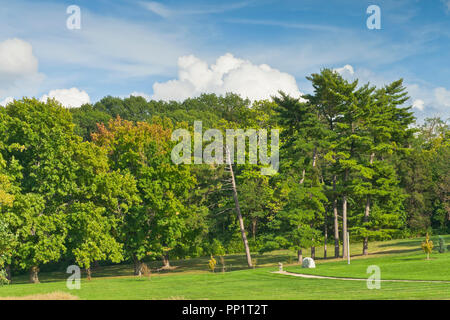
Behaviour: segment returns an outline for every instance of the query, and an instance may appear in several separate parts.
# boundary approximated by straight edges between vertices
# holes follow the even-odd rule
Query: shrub
[[[0,286],[7,285],[9,284],[9,280],[7,279],[7,275],[6,270],[0,270]]]
[[[208,265],[210,270],[213,272],[215,271],[215,267],[217,263],[217,262],[211,254],[211,259],[209,261]]]
[[[216,239],[214,239],[212,245],[211,244],[210,254],[213,255],[217,255],[221,256],[225,255],[225,249],[220,241]]]
[[[439,236],[439,251],[440,253],[444,253],[447,252],[447,244],[446,246],[445,241],[443,237]]]
[[[427,255],[427,260],[429,260],[429,255],[431,254],[433,247],[433,243],[430,239],[429,241],[429,235],[427,232],[426,237],[426,239],[422,244],[421,246],[423,250]]]

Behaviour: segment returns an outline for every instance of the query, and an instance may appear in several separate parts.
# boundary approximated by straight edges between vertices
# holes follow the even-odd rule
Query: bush
[[[447,252],[447,244],[446,246],[445,241],[443,237],[439,236],[439,251],[440,253],[444,253]]]
[[[210,254],[212,255],[216,255],[221,256],[225,255],[225,249],[220,241],[216,239],[214,239],[210,249]]]
[[[0,286],[7,285],[10,283],[8,279],[7,280],[7,275],[6,270],[0,270]]]
[[[215,271],[215,267],[217,263],[217,262],[212,255],[211,258],[209,261],[208,265],[209,269],[213,272]]]
[[[427,232],[426,237],[426,239],[422,244],[421,246],[423,250],[427,255],[427,260],[429,260],[429,256],[431,253],[434,246],[433,243],[434,242],[429,239],[429,235]]]

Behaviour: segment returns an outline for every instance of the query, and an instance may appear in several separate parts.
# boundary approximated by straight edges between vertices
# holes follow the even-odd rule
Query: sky
[[[312,92],[312,87],[306,77],[325,68],[334,69],[348,79],[381,86],[403,77],[411,98],[409,102],[419,120],[434,116],[450,118],[450,0],[284,0],[181,1],[177,0],[150,1],[98,0],[44,1],[0,0],[0,106],[25,96],[43,99],[54,97],[67,107],[77,107],[86,102],[94,103],[107,95],[122,97],[140,95],[148,99],[181,100],[207,92],[222,94],[234,92],[252,100],[268,99],[280,89],[294,96]],[[373,18],[373,11],[366,12],[371,4],[380,8],[380,29],[368,28],[367,21]],[[67,8],[74,5],[80,9],[80,28],[71,28],[76,21],[74,12]]]

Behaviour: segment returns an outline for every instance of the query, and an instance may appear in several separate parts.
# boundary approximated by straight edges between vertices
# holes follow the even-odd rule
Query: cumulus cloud
[[[37,58],[33,56],[32,48],[31,44],[19,39],[15,38],[16,39],[10,39],[0,42],[0,74],[4,75],[8,75],[19,76],[31,74],[37,72],[38,68],[38,62]]]
[[[32,45],[29,43],[20,39],[15,38],[13,39],[8,39],[0,43],[0,97],[13,96],[17,94],[27,94],[32,93],[33,89],[38,87],[43,79],[43,75],[38,72],[38,60],[34,55]]]
[[[334,69],[334,70],[344,76],[347,75],[354,75],[354,70],[353,66],[347,64],[347,65],[343,66],[345,67]]]
[[[4,107],[8,104],[14,101],[14,98],[12,97],[8,97],[6,98],[2,101],[0,101],[0,107]]]
[[[442,87],[441,87],[434,89],[434,95],[436,100],[438,104],[446,108],[450,108],[450,90],[448,90]]]
[[[437,116],[447,120],[450,116],[450,90],[443,87],[433,87],[424,84],[420,85],[416,84],[404,84],[407,88],[408,92],[411,97],[412,105],[414,109],[416,117],[418,118],[419,122],[426,118]]]
[[[424,101],[420,99],[417,99],[413,101],[413,103],[412,107],[421,111],[425,110],[424,109],[425,103]]]
[[[146,100],[149,101],[151,100],[151,96],[147,94],[140,92],[133,92],[128,96],[131,97],[131,96],[138,97],[142,97]]]
[[[84,91],[82,91],[76,88],[69,89],[59,89],[50,91],[47,95],[42,96],[41,101],[47,101],[48,98],[52,99],[53,98],[62,104],[65,108],[77,108],[86,103],[90,103],[90,98],[88,94]]]
[[[192,55],[180,57],[178,60],[178,79],[172,80],[162,83],[154,83],[153,88],[154,94],[152,98],[158,100],[176,100],[180,101],[190,97],[194,97],[204,93],[214,93],[223,95],[229,92],[237,93],[243,97],[251,100],[270,99],[270,97],[277,94],[279,90],[296,97],[301,97],[295,78],[291,75],[280,71],[265,64],[256,65],[246,60],[235,58],[232,54],[228,53],[223,56],[219,57],[213,65],[208,65],[208,63]]]

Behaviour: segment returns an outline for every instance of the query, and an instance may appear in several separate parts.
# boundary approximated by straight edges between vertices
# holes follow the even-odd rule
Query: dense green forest
[[[89,272],[95,263],[133,262],[137,275],[146,261],[159,259],[169,268],[171,259],[242,252],[244,248],[233,192],[230,168],[225,165],[174,165],[171,160],[171,151],[177,142],[171,139],[171,132],[178,127],[193,130],[194,121],[202,121],[204,130],[211,128],[223,130],[230,128],[279,130],[281,139],[279,172],[271,176],[261,175],[260,165],[233,165],[239,203],[251,252],[262,253],[277,249],[294,249],[302,260],[302,249],[328,244],[328,257],[347,256],[347,231],[352,242],[361,241],[364,255],[371,241],[415,236],[426,233],[450,233],[450,151],[449,126],[446,121],[438,118],[427,119],[418,125],[408,103],[408,95],[401,80],[379,88],[345,80],[338,73],[325,69],[308,77],[314,91],[299,100],[281,93],[270,101],[249,101],[231,93],[224,96],[206,94],[182,102],[148,101],[141,97],[117,98],[109,96],[92,105],[88,104],[76,109],[66,109],[52,99],[45,103],[27,97],[0,108],[0,267],[4,276],[29,270],[32,282],[37,282],[39,270],[48,266],[77,264]]]

